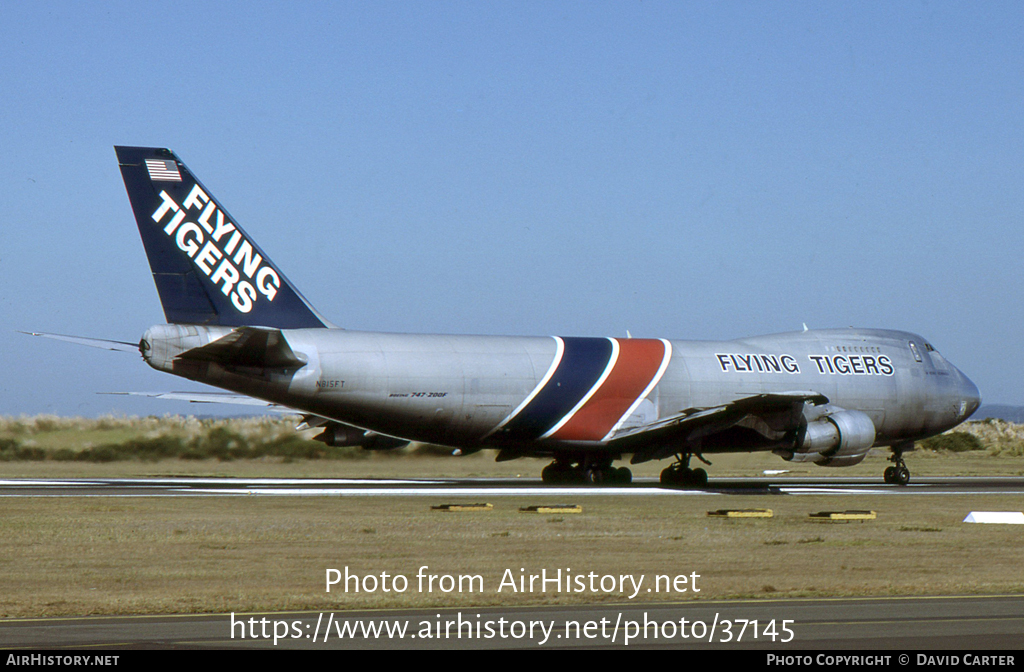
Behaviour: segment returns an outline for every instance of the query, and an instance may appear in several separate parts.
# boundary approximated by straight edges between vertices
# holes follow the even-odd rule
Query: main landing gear
[[[903,459],[903,454],[905,446],[892,446],[893,453],[888,459],[895,465],[886,468],[883,475],[884,481],[887,484],[908,485],[910,478],[910,473]]]
[[[608,463],[575,463],[556,460],[544,468],[541,475],[544,483],[549,484],[585,484],[600,485],[605,484],[612,485],[629,484],[632,480],[632,472],[626,467],[617,468]]]
[[[680,485],[690,487],[703,487],[707,485],[708,479],[707,472],[702,468],[690,469],[689,464],[691,454],[687,453],[683,456],[679,457],[679,461],[669,466],[661,472],[660,481],[662,485]],[[698,455],[698,459],[710,466],[710,463]]]

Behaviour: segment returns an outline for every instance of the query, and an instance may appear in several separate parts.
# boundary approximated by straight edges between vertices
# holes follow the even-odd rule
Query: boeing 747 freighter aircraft
[[[655,459],[674,459],[660,476],[664,484],[703,485],[708,479],[704,468],[691,469],[689,459],[724,452],[772,451],[785,460],[837,467],[858,464],[873,446],[890,446],[892,464],[884,473],[885,483],[907,484],[910,476],[902,455],[915,441],[946,431],[967,419],[981,403],[978,388],[923,338],[907,332],[872,329],[813,330],[719,342],[621,338],[422,335],[366,332],[337,328],[317,311],[171,150],[158,148],[116,147],[117,157],[168,324],[150,327],[137,346],[146,362],[155,369],[296,410],[304,416],[304,425],[324,428],[318,439],[329,445],[383,449],[417,441],[451,446],[458,455],[496,448],[498,461],[533,456],[553,460],[542,472],[544,482],[629,483],[631,472],[613,463],[629,455],[633,464]]]

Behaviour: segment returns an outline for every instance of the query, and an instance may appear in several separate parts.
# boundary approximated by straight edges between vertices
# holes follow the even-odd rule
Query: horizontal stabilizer
[[[246,327],[242,327],[219,339],[206,345],[188,350],[180,354],[176,359],[217,363],[223,366],[271,369],[298,369],[304,366],[306,362],[295,354],[280,330]]]
[[[298,432],[319,427],[334,422],[326,418],[308,413],[291,407],[241,394],[209,392],[107,392],[102,394],[115,395],[138,396],[165,400],[182,401],[193,403],[209,403],[235,405],[256,406],[262,407],[271,412],[292,415],[302,415],[302,422],[295,428]]]
[[[300,411],[275,403],[244,395],[225,393],[179,392],[108,392],[100,394],[138,396],[165,400],[184,401],[195,403],[211,403],[254,406],[259,406],[275,412],[299,414]]]
[[[139,353],[139,344],[118,341],[63,335],[38,332],[18,332],[28,335],[37,336],[89,346],[107,350]]]

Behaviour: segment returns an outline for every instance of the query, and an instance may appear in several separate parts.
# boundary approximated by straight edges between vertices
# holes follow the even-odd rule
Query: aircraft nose
[[[976,385],[966,376],[958,370],[959,378],[959,393],[961,401],[961,420],[966,420],[977,410],[981,403],[981,397],[980,392]]]

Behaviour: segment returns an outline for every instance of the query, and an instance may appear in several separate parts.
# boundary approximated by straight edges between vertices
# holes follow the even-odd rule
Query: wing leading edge
[[[617,432],[608,442],[609,448],[634,455],[630,463],[635,464],[684,452],[699,454],[704,440],[739,426],[752,430],[768,441],[785,442],[800,429],[805,404],[817,406],[829,403],[828,397],[814,391],[793,391],[780,393],[762,394],[741,398],[719,406],[687,409],[676,414],[645,425]]]

